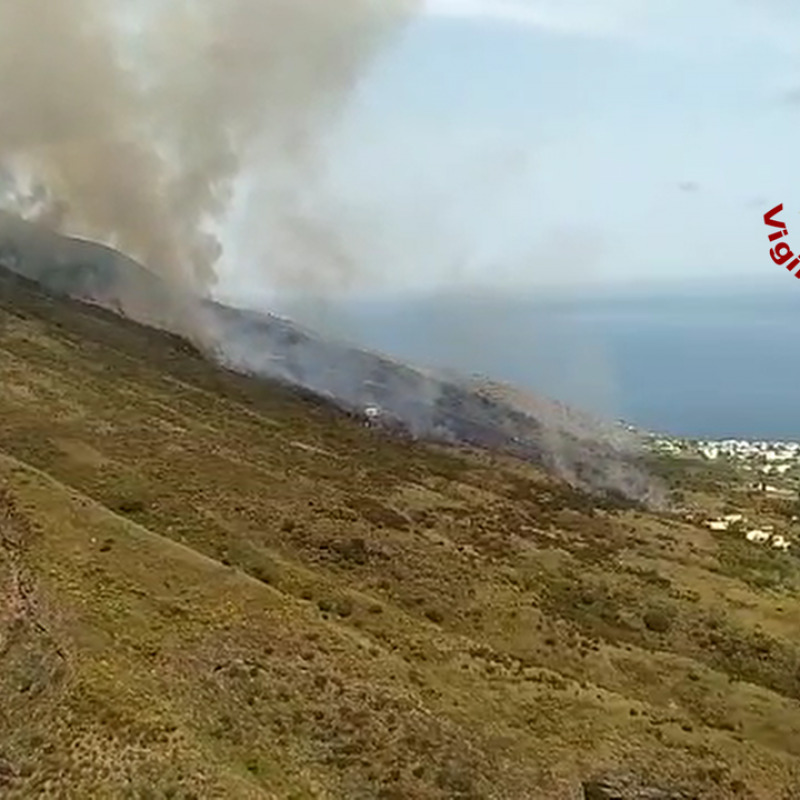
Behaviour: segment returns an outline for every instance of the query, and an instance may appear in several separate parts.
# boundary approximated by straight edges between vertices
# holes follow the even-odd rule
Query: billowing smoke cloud
[[[293,215],[311,186],[325,132],[376,51],[411,11],[415,0],[154,0],[140,4],[119,0],[0,0],[0,179],[4,178],[5,206],[59,230],[110,243],[165,277],[201,292],[214,280],[214,267],[222,252],[213,231],[228,209],[236,179],[244,172],[263,184],[257,196],[282,207],[295,235],[323,246],[329,235]],[[342,270],[339,252],[329,261]],[[259,220],[257,208],[248,219]]]
[[[343,279],[352,268],[353,232],[339,230],[314,188],[321,177],[327,133],[372,58],[414,9],[416,0],[0,0],[0,200],[8,208],[58,231],[105,242],[138,260],[179,289],[177,299],[204,294],[212,286],[221,248],[214,232],[230,208],[238,178],[245,176],[253,203],[244,216],[256,238],[268,237],[281,257],[264,264],[265,280],[290,288],[314,289]],[[508,404],[485,403],[469,385],[432,377],[366,353],[308,337],[280,322],[201,303],[167,309],[162,320],[153,312],[165,288],[127,263],[117,270],[108,252],[89,256],[82,244],[16,231],[24,268],[62,290],[95,300],[98,291],[135,319],[167,324],[204,339],[203,344],[240,369],[290,380],[356,410],[376,403],[415,432],[484,446],[503,446],[589,484],[609,485],[603,473],[616,450],[604,450],[598,475],[581,478],[576,465],[585,460],[560,420],[528,418]],[[63,261],[46,254],[70,251],[75,271],[69,279],[51,274]],[[487,206],[486,179],[499,171],[491,167],[473,194]],[[451,239],[477,260],[456,233],[466,226],[454,223]],[[565,262],[586,272],[585,252]],[[466,328],[488,335],[479,317]],[[625,488],[628,478],[620,472],[610,483]],[[447,179],[446,198],[452,191],[452,170],[441,171]],[[499,169],[504,175],[520,172],[514,165]],[[258,254],[258,243],[245,249]]]

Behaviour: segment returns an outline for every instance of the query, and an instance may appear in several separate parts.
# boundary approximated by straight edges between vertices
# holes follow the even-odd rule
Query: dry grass
[[[800,782],[800,616],[795,559],[761,554],[683,522],[608,503],[603,507],[513,460],[381,438],[317,401],[213,368],[183,342],[75,304],[51,301],[0,274],[0,534],[0,576],[5,602],[0,611],[0,791],[7,797],[256,798],[575,798],[581,779],[610,767],[689,785],[697,798],[791,798]],[[724,476],[690,476],[685,490],[720,491]]]

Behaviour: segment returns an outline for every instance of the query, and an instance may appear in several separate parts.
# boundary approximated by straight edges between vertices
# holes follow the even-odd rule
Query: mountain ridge
[[[375,407],[380,421],[395,429],[403,428],[415,436],[459,444],[500,449],[548,468],[581,488],[599,492],[616,492],[628,498],[657,505],[663,503],[663,491],[640,464],[641,442],[628,431],[527,392],[525,403],[519,401],[523,393],[511,389],[487,391],[468,378],[449,377],[433,371],[420,369],[383,355],[324,338],[288,320],[270,314],[230,307],[211,300],[194,300],[163,281],[147,269],[112,249],[81,240],[67,239],[5,215],[0,217],[0,264],[58,293],[103,305],[140,322],[187,334],[213,357],[239,372],[281,380],[307,389],[362,417],[367,408]]]

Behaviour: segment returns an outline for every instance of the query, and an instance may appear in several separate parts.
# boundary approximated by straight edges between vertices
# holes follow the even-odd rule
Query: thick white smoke
[[[296,226],[304,238],[324,247],[325,235],[291,216],[294,194],[306,191],[313,178],[319,142],[374,53],[413,10],[414,0],[155,0],[137,5],[125,0],[0,0],[0,166],[3,170],[5,207],[62,231],[110,243],[165,277],[202,293],[212,282],[221,247],[211,231],[227,211],[236,178],[246,169],[276,189],[258,194],[288,208],[286,225]],[[337,252],[328,262],[342,268]],[[248,218],[258,221],[257,209]]]

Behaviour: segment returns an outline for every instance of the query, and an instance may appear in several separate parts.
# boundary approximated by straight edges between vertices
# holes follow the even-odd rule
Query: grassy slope
[[[447,451],[383,439],[348,419],[289,391],[216,370],[180,341],[80,305],[50,300],[0,272],[0,587],[0,795],[14,797],[573,798],[582,777],[613,766],[687,784],[702,797],[800,797],[800,618],[794,557],[754,557],[728,536],[719,538],[681,521],[613,508],[602,510],[526,466],[480,454]]]

